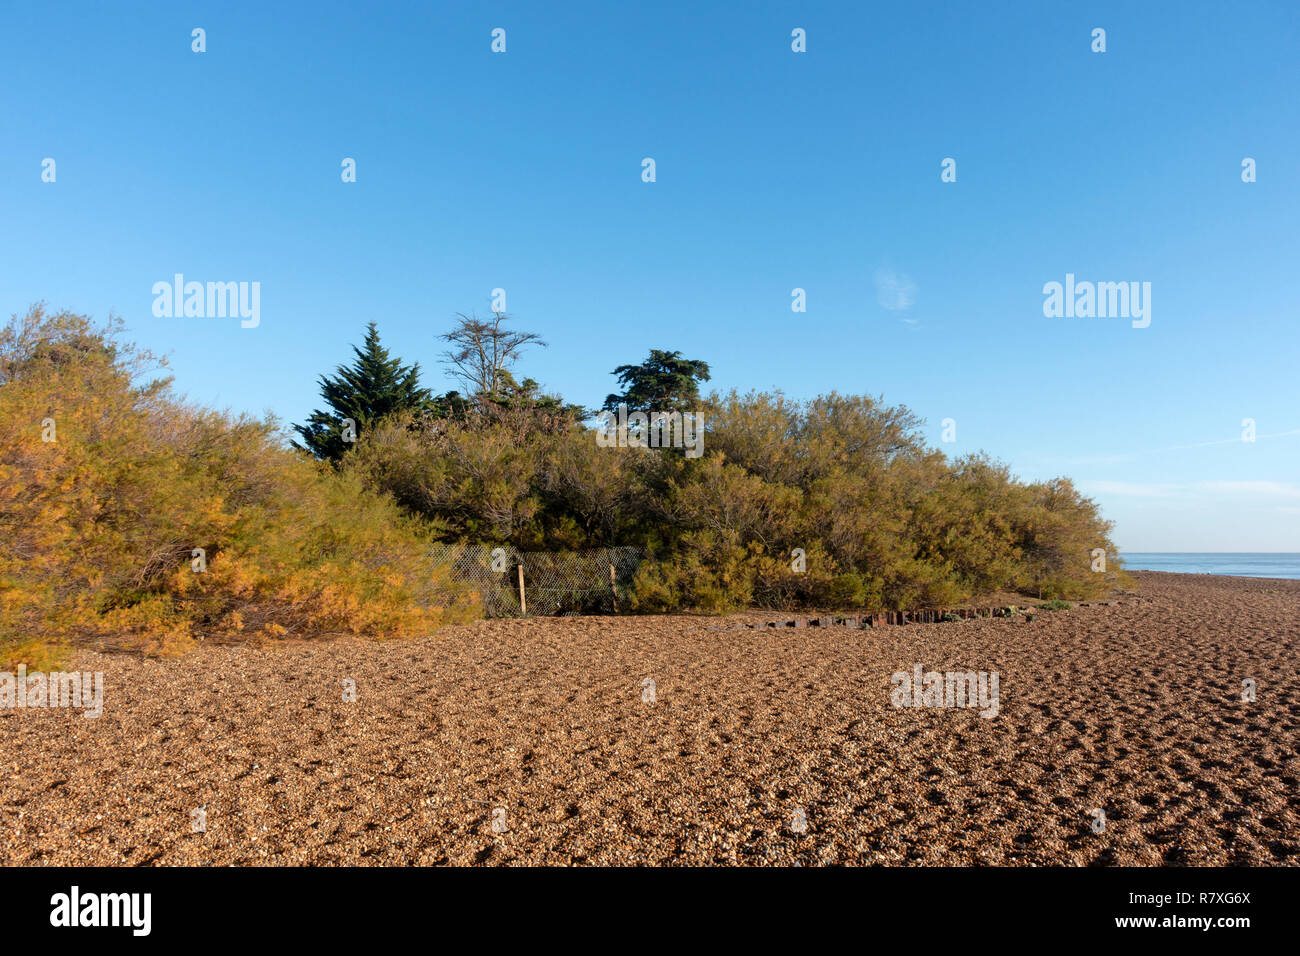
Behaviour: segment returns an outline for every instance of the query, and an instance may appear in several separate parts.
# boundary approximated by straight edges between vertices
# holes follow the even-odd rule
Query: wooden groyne
[[[789,628],[796,629],[840,627],[856,629],[952,622],[975,619],[1010,618],[1022,614],[1035,614],[1041,609],[1034,606],[1008,606],[995,607],[971,607],[906,611],[888,611],[858,615],[837,615],[803,616],[764,621],[734,622],[707,627],[706,630],[732,630]],[[1076,607],[1099,605],[1111,606],[1118,605],[1118,601],[1080,602]]]

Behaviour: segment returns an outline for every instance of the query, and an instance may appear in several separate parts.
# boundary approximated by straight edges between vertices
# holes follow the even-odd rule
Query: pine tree
[[[616,411],[620,404],[626,404],[630,410],[652,412],[690,411],[700,402],[699,384],[710,379],[709,365],[703,361],[684,359],[681,352],[652,349],[646,361],[639,365],[622,365],[613,372],[625,390],[622,394],[609,394],[603,407],[608,411]]]
[[[293,426],[302,438],[302,444],[293,441],[294,447],[303,448],[319,458],[337,462],[364,430],[384,416],[397,412],[429,409],[432,403],[431,393],[419,385],[419,364],[404,366],[399,358],[391,357],[387,349],[381,346],[375,322],[368,323],[364,347],[352,346],[357,360],[350,366],[339,366],[334,377],[321,376],[320,393],[330,410],[315,410],[305,424]],[[349,435],[346,430],[346,419],[352,419],[356,434]]]

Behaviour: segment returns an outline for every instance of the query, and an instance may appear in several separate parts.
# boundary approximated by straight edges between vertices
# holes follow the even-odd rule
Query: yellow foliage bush
[[[352,476],[341,475],[284,447],[274,421],[235,417],[187,405],[170,392],[170,380],[150,377],[160,361],[121,342],[119,321],[97,326],[84,316],[48,312],[39,305],[0,331],[0,660],[46,667],[70,644],[84,641],[157,653],[178,652],[202,637],[309,636],[340,633],[392,636],[424,634],[452,615],[469,616],[469,609],[437,607],[433,595],[443,582],[428,558],[427,528]],[[207,567],[196,571],[198,548]]]

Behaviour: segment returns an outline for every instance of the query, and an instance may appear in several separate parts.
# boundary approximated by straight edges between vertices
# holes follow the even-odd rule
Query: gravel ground
[[[7,864],[205,865],[210,864],[1087,864],[1294,865],[1300,861],[1300,682],[1300,582],[1138,572],[1141,589],[1118,603],[1017,618],[875,628],[712,629],[756,618],[587,618],[486,622],[447,628],[425,640],[382,643],[345,640],[202,648],[176,661],[78,651],[67,667],[105,673],[104,715],[87,720],[76,710],[0,709],[0,862]],[[891,673],[928,669],[999,672],[999,713],[990,720],[972,709],[891,706]],[[1257,681],[1256,702],[1241,700],[1246,677]],[[343,680],[355,680],[356,702],[344,702]],[[198,808],[206,812],[206,831],[193,832]]]

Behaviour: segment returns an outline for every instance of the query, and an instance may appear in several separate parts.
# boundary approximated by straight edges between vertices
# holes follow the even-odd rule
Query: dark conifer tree
[[[613,372],[625,390],[622,394],[609,394],[603,407],[608,411],[615,411],[620,404],[626,404],[630,410],[652,412],[690,411],[700,403],[699,384],[710,379],[709,365],[703,361],[683,359],[681,352],[652,349],[646,361],[638,365],[622,365]]]
[[[305,425],[294,425],[303,443],[293,442],[295,448],[303,448],[319,458],[338,462],[350,446],[345,420],[350,419],[355,423],[356,436],[384,416],[397,412],[430,410],[433,401],[430,392],[419,385],[419,363],[406,366],[381,345],[375,322],[368,323],[364,346],[352,347],[357,359],[349,366],[339,366],[334,376],[320,378],[320,391],[328,409],[314,411]]]

